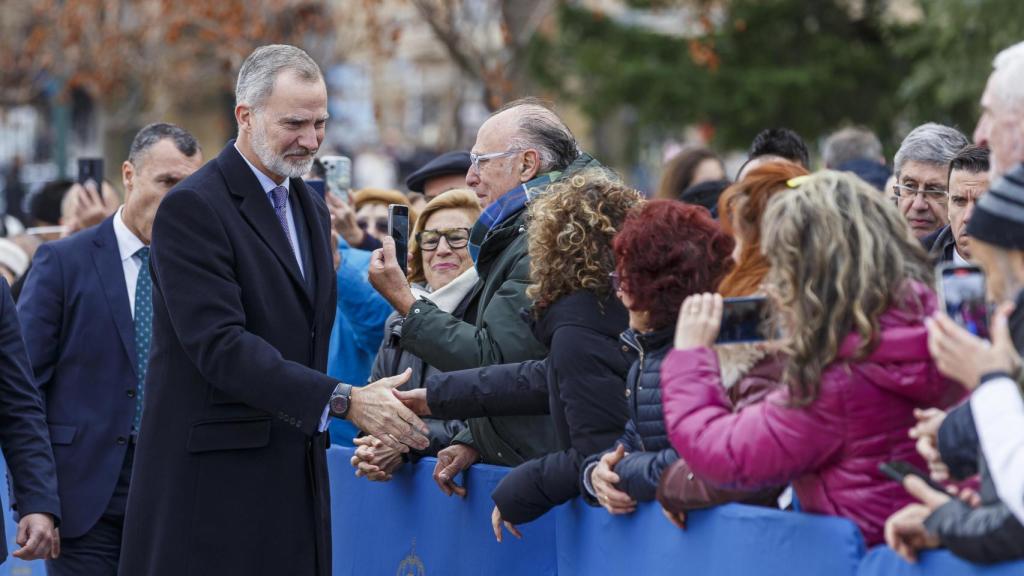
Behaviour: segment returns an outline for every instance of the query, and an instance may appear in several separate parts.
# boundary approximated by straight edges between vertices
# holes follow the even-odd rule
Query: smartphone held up
[[[350,191],[352,186],[352,164],[350,159],[346,156],[334,155],[328,155],[320,158],[320,161],[324,167],[325,173],[325,182],[326,192],[331,194],[347,203],[349,200]]]
[[[986,297],[986,282],[984,273],[979,267],[969,264],[960,264],[953,263],[939,266],[936,273],[937,281],[937,289],[942,308],[950,318],[962,327],[978,337],[988,339],[990,335],[989,328],[989,310]]]
[[[388,206],[388,235],[394,239],[396,257],[403,273],[408,273],[409,226],[409,207],[398,204],[392,204]]]
[[[767,298],[763,296],[753,296],[749,297],[729,298],[723,299],[723,310],[719,334],[715,344],[731,344],[757,342],[773,339],[768,321],[769,313],[769,307]]]

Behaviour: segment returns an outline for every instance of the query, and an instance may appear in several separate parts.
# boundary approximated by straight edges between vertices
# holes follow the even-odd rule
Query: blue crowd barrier
[[[658,575],[701,574],[765,574],[854,576],[864,552],[863,540],[857,527],[845,519],[792,513],[763,508],[733,504],[689,514],[685,533],[665,520],[657,504],[642,505],[631,515],[620,517],[610,515],[604,509],[591,507],[577,499],[557,510],[556,517],[557,548],[560,576],[582,576],[596,574],[631,574]]]
[[[406,576],[482,574],[588,576],[595,574],[678,575],[693,574],[889,576],[991,576],[1024,575],[1024,561],[982,568],[963,561],[944,550],[925,552],[918,564],[909,564],[882,545],[866,552],[860,531],[846,519],[732,504],[689,514],[686,532],[678,530],[663,518],[656,503],[641,505],[634,514],[619,518],[575,500],[522,527],[524,541],[507,535],[503,544],[495,543],[489,522],[493,503],[488,495],[508,469],[477,464],[466,475],[467,499],[446,498],[431,479],[435,460],[430,457],[399,471],[389,483],[372,483],[355,476],[349,461],[354,450],[333,446],[328,455],[331,475],[335,576],[390,574]]]
[[[435,460],[431,457],[398,472],[390,483],[373,483],[355,477],[349,462],[354,449],[333,446],[328,454],[332,495],[334,576],[381,574],[407,576],[491,574],[580,576],[598,574],[672,575],[709,574],[895,576],[1024,576],[1024,561],[982,567],[959,559],[946,550],[924,552],[917,564],[910,564],[882,545],[866,552],[858,529],[846,519],[826,517],[733,504],[689,514],[685,533],[671,526],[655,504],[641,505],[634,514],[618,518],[574,500],[534,522],[520,527],[525,538],[520,541],[508,534],[501,545],[495,542],[490,526],[491,492],[508,469],[477,464],[465,476],[468,498],[445,497],[431,479]],[[26,562],[10,556],[0,567],[0,576],[46,576],[45,566],[42,561]],[[0,482],[0,495],[9,550],[15,550],[16,526],[10,515],[6,474]]]
[[[355,476],[349,461],[355,450],[334,446],[328,453],[332,500],[333,576],[392,575],[400,576],[506,574],[557,575],[554,539],[554,516],[550,515],[523,527],[523,541],[509,535],[501,545],[496,542],[491,529],[490,518],[493,505],[489,495],[507,471],[502,467],[475,465],[465,476],[467,498],[447,497],[438,489],[432,478],[435,459],[404,467],[389,483],[373,483]]]
[[[911,565],[886,546],[881,546],[871,549],[861,563],[857,576],[923,576],[930,575],[971,576],[1024,576],[1024,561],[1013,562],[986,566],[972,564],[957,557],[947,550],[936,550],[922,554],[917,563]]]

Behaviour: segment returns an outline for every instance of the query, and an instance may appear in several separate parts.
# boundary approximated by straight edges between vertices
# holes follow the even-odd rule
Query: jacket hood
[[[567,326],[577,326],[587,328],[612,338],[616,338],[628,324],[628,313],[625,308],[613,293],[602,298],[590,290],[580,290],[559,299],[545,310],[540,318],[535,319],[528,312],[524,311],[532,327],[534,336],[549,349],[554,334],[559,328]]]
[[[739,344],[717,345],[712,347],[718,358],[722,386],[728,389],[737,383],[753,369],[755,365],[768,355],[768,350],[763,343],[743,343]]]
[[[858,335],[850,334],[843,341],[838,356],[839,361],[850,361],[849,368],[857,377],[866,379],[876,386],[920,404],[931,405],[949,401],[957,387],[940,375],[928,350],[928,335],[923,321],[935,311],[937,302],[934,292],[922,284],[914,282],[909,285],[906,297],[900,305],[891,307],[880,317],[880,332],[872,352],[864,360],[856,361],[857,348],[861,341]]]

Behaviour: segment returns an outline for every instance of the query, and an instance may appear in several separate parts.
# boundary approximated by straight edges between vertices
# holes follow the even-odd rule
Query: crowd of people
[[[386,483],[410,460],[436,456],[434,479],[444,494],[466,496],[460,475],[478,461],[512,468],[493,491],[492,529],[498,541],[575,496],[614,515],[632,514],[640,503],[657,501],[671,524],[684,529],[689,511],[731,501],[843,517],[858,525],[868,545],[886,544],[912,562],[921,550],[942,546],[975,563],[1024,558],[1024,141],[1024,43],[1007,48],[995,58],[972,141],[956,128],[929,122],[910,131],[896,151],[890,172],[878,138],[864,127],[844,127],[825,140],[817,172],[802,137],[783,127],[760,132],[734,178],[714,151],[686,148],[666,164],[658,192],[650,199],[582,149],[558,113],[538,99],[512,101],[482,123],[472,150],[445,153],[408,176],[406,191],[374,189],[318,194],[302,180],[319,177],[317,156],[327,122],[326,91],[319,67],[298,47],[260,47],[241,65],[236,92],[237,137],[209,162],[193,136],[181,127],[157,122],[138,132],[121,167],[124,201],[109,183],[52,182],[29,198],[26,223],[8,221],[0,245],[0,388],[0,440],[9,468],[21,558],[45,558],[49,574],[184,574],[225,568],[228,572],[330,574],[330,516],[325,451],[330,442],[355,445],[351,463],[357,476]],[[990,336],[985,340],[947,316],[936,288],[936,265],[976,265],[986,277]],[[764,297],[763,337],[739,343],[719,341],[727,303]],[[390,204],[409,209],[408,268],[402,268],[387,224]],[[895,461],[919,467],[896,482],[879,468]]]

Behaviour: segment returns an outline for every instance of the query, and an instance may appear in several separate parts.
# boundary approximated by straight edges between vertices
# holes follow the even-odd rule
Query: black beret
[[[471,165],[469,153],[464,151],[455,151],[443,154],[435,158],[408,176],[406,180],[406,185],[409,190],[422,193],[427,180],[435,177],[458,174],[465,175],[468,171]]]

